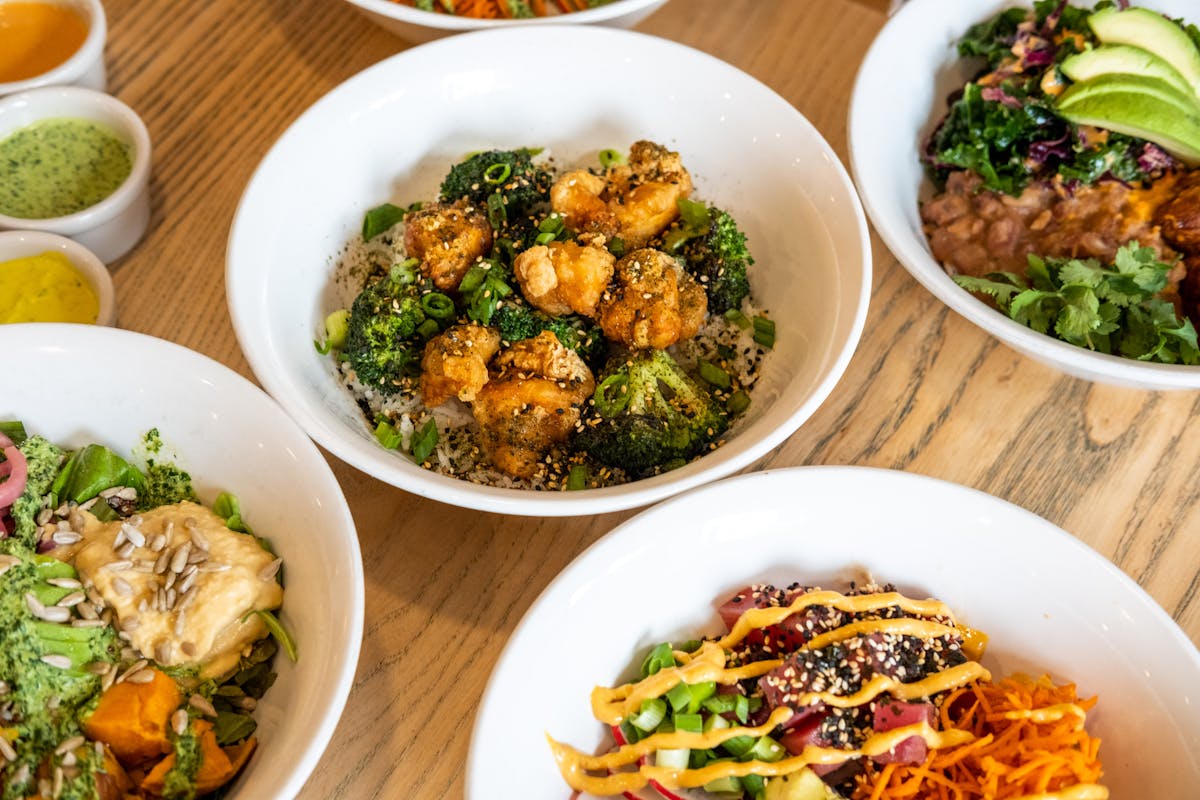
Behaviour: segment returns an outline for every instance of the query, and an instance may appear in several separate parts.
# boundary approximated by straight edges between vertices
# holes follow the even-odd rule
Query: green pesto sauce
[[[190,719],[188,727],[183,735],[175,737],[174,744],[175,764],[164,777],[163,796],[165,800],[190,800],[196,796],[196,777],[201,764],[201,745]]]
[[[148,460],[145,472],[146,476],[146,486],[139,497],[138,504],[140,509],[149,509],[186,501],[199,502],[193,487],[189,473],[170,463],[162,463]]]
[[[48,491],[59,469],[65,454],[63,450],[40,436],[32,436],[25,440],[19,448],[26,459],[28,475],[26,489],[14,504],[11,512],[15,525],[14,537],[28,547],[35,546],[37,527],[35,518],[41,506],[41,499]]]
[[[72,214],[95,205],[113,193],[129,176],[132,170],[132,149],[111,130],[92,121],[70,118],[55,118],[40,121],[19,130],[0,141],[0,214],[27,219],[44,219]]]
[[[152,428],[143,435],[143,446],[148,453],[153,454],[157,454],[163,449],[163,442],[158,428]]]

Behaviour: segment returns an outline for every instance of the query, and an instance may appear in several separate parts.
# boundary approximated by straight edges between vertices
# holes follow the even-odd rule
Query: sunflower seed
[[[61,546],[66,546],[75,544],[82,540],[82,536],[74,531],[66,530],[58,530],[51,537],[54,543]]]
[[[187,565],[188,558],[190,554],[191,548],[190,542],[184,542],[174,553],[171,560],[170,567],[172,571],[178,573]]]
[[[261,569],[258,575],[261,580],[268,581],[276,577],[282,564],[282,558],[277,558]]]
[[[45,778],[38,778],[38,794],[44,796],[50,796],[52,789],[52,785],[50,780]]]
[[[58,601],[57,605],[66,608],[77,606],[86,600],[86,594],[80,590],[69,594]]]
[[[115,560],[105,565],[104,569],[115,572],[126,570],[132,567],[132,561],[128,560]]]
[[[255,710],[257,706],[257,700],[254,698],[249,696],[245,696],[237,699],[237,705],[244,710],[251,711]]]
[[[172,644],[168,641],[164,640],[157,645],[155,649],[155,659],[161,664],[166,664],[171,660],[172,652]]]
[[[60,706],[61,702],[61,697],[56,694],[50,696],[46,702],[46,706],[51,710],[55,710]]]
[[[122,487],[109,487],[99,492],[99,496],[102,498],[107,499],[115,496]]]
[[[179,584],[178,589],[181,593],[185,593],[190,589],[191,589],[195,582],[197,573],[193,572],[185,576]]]
[[[191,541],[195,548],[205,551],[210,550],[210,542],[198,527],[193,526],[189,530]]]
[[[163,590],[170,590],[175,584],[175,583],[178,578],[178,573],[170,572],[166,574],[163,586]]]
[[[181,645],[181,649],[186,656],[190,657],[194,657],[196,653],[196,648],[193,642],[185,641]]]
[[[127,542],[114,551],[119,558],[124,559],[129,559],[133,554],[135,550],[135,546],[133,542]]]
[[[130,633],[137,630],[140,626],[140,619],[136,616],[131,616],[121,620],[120,625],[122,630]]]
[[[121,528],[114,537],[112,548],[115,550],[119,549],[126,541],[126,537],[124,528]]]
[[[132,664],[128,669],[117,678],[118,683],[125,681],[132,675],[133,675],[140,671],[147,666],[148,662],[144,659],[139,659]]]
[[[54,515],[60,517],[66,517],[69,512],[70,508],[69,504],[67,502],[63,502],[53,511]]]
[[[48,654],[41,656],[41,661],[51,666],[62,669],[70,669],[72,665],[72,661],[69,657],[57,654]]]
[[[144,547],[146,540],[144,533],[138,529],[135,525],[127,523],[122,526],[121,531],[124,533],[128,540],[138,547]]]
[[[30,610],[36,615],[38,615],[45,610],[45,606],[41,603],[35,595],[31,593],[26,593],[24,596],[25,601]]]
[[[98,503],[100,499],[99,497],[94,497],[83,503],[78,506],[78,509],[82,511],[88,511]]]
[[[108,662],[100,661],[94,661],[96,662],[91,662],[85,666],[85,671],[93,675],[101,676],[105,674],[110,670],[111,666]]]
[[[156,574],[162,574],[166,572],[169,565],[171,556],[170,551],[163,549],[159,554],[154,564],[153,571]]]
[[[6,761],[11,762],[17,760],[17,754],[5,736],[0,736],[0,754]]]
[[[51,792],[51,796],[56,799],[61,795],[64,781],[64,773],[62,767],[56,767],[53,774],[53,782]]]
[[[119,594],[127,597],[133,595],[133,588],[125,579],[118,577],[113,580],[113,589]]]
[[[5,554],[0,555],[0,577],[7,572],[7,571],[21,562],[19,558]]]
[[[187,711],[181,707],[173,713],[171,719],[171,726],[177,736],[183,736],[187,730],[189,718]]]
[[[43,508],[38,514],[35,519],[35,521],[38,526],[42,526],[48,523],[53,514],[52,510],[48,508]]]
[[[68,769],[75,767],[77,759],[73,752],[68,752],[63,754],[60,760],[60,765],[63,769],[64,774],[66,777]]]
[[[177,612],[173,630],[174,634],[178,637],[182,637],[186,623],[186,611],[181,610]]]
[[[63,741],[54,751],[55,755],[61,756],[68,752],[72,751],[85,744],[86,739],[82,736],[73,736]]]
[[[182,595],[176,609],[181,612],[190,607],[198,595],[199,587],[193,586]]]
[[[150,544],[150,549],[155,552],[160,552],[165,548],[167,541],[167,536],[160,533],[154,537]]]
[[[114,683],[117,673],[117,668],[115,664],[112,664],[107,672],[102,676],[101,686],[102,692],[108,690]]]
[[[33,612],[35,616],[44,621],[56,623],[63,623],[68,622],[71,618],[71,613],[69,609],[57,606],[51,606],[47,607],[43,607],[40,612],[36,611]]]
[[[139,600],[138,609],[139,613],[144,613],[149,610],[149,604],[144,597]]]
[[[131,487],[121,487],[116,493],[116,497],[125,500],[136,500],[137,496],[137,492],[135,488]]]
[[[0,697],[8,694],[10,690],[10,686],[5,680],[0,680]]]
[[[77,589],[82,588],[82,584],[78,580],[70,578],[49,578],[45,582],[58,588]]]
[[[133,514],[125,521],[130,525],[136,528],[140,528],[143,522],[143,517],[139,514]]]
[[[189,705],[207,716],[215,717],[217,713],[212,703],[199,694],[193,694],[189,699]]]
[[[229,564],[209,561],[202,564],[198,565],[198,571],[204,573],[215,573],[227,571],[231,568]]]
[[[178,594],[175,588],[166,589],[166,596],[164,606],[165,610],[172,610],[175,606]]]
[[[197,548],[193,548],[188,557],[188,564],[195,565],[202,563],[208,560],[209,556],[208,552]]]
[[[144,669],[126,678],[126,682],[134,684],[145,684],[154,681],[154,674],[152,670]]]

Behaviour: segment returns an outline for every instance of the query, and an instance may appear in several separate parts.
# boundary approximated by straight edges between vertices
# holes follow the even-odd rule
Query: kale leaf
[[[958,44],[958,52],[960,56],[983,56],[993,70],[1007,56],[1011,56],[1011,47],[1016,38],[1018,25],[1027,18],[1025,10],[1018,8],[1011,8],[988,20],[971,26]]]

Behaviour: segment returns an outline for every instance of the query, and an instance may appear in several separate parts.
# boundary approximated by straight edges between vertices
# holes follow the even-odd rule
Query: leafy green
[[[0,421],[0,433],[6,436],[11,440],[14,445],[19,446],[24,442],[27,437],[26,431],[21,421]]]
[[[115,487],[132,487],[140,493],[145,489],[146,479],[142,472],[108,448],[98,444],[91,444],[73,453],[53,483],[51,490],[59,500],[72,500],[80,504],[95,497],[103,490]]]
[[[298,659],[298,651],[294,639],[280,621],[270,610],[257,609],[250,612],[243,617],[243,623],[252,614],[258,615],[272,636],[294,664]]]
[[[1157,260],[1154,250],[1131,243],[1117,251],[1113,265],[1104,265],[1094,259],[1053,259],[1030,255],[1025,277],[1005,272],[992,273],[984,278],[957,275],[954,281],[967,290],[988,295],[1012,319],[1040,333],[1051,334],[1071,344],[1139,360],[1200,365],[1196,331],[1191,320],[1178,318],[1172,304],[1156,296],[1166,286],[1171,264]]]
[[[212,728],[219,746],[235,745],[250,737],[257,728],[257,723],[250,714],[219,710]]]
[[[1026,17],[1026,10],[1019,8],[1013,8],[1002,12],[994,17],[969,28],[958,44],[959,56],[983,56],[991,68],[995,68],[1007,56],[1011,56],[1011,48],[1017,33],[1017,27]]]
[[[507,270],[496,259],[485,259],[472,266],[465,275],[459,286],[459,290],[465,304],[467,316],[473,321],[483,325],[489,325],[493,315],[500,306],[504,298],[511,294],[513,290],[508,282]]]
[[[244,533],[252,533],[249,527],[243,520],[238,498],[230,492],[221,492],[214,501],[212,509],[215,514],[225,520],[226,527],[234,531]]]
[[[361,236],[364,242],[368,241],[388,230],[403,219],[407,210],[389,203],[385,203],[368,211],[364,216]]]
[[[1068,180],[1078,180],[1086,184],[1090,184],[1107,174],[1127,183],[1140,181],[1149,177],[1137,161],[1142,141],[1111,132],[1106,141],[1098,145],[1085,148],[1075,147],[1071,160],[1060,165],[1057,172]]]

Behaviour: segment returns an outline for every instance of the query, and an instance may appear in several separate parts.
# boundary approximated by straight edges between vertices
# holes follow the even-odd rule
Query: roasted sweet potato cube
[[[91,739],[104,743],[124,765],[138,764],[155,758],[171,750],[168,732],[170,715],[182,704],[182,696],[174,680],[159,670],[151,670],[154,679],[145,683],[134,683],[127,681],[115,684],[103,694],[95,710],[83,725],[84,733]]]
[[[215,791],[234,777],[253,751],[256,742],[251,739],[236,747],[222,748],[218,745],[211,724],[203,719],[193,723],[201,745],[201,762],[196,775],[196,795],[200,796]],[[166,774],[175,766],[175,754],[171,753],[160,761],[147,775],[141,785],[143,792],[158,796],[162,794]]]

